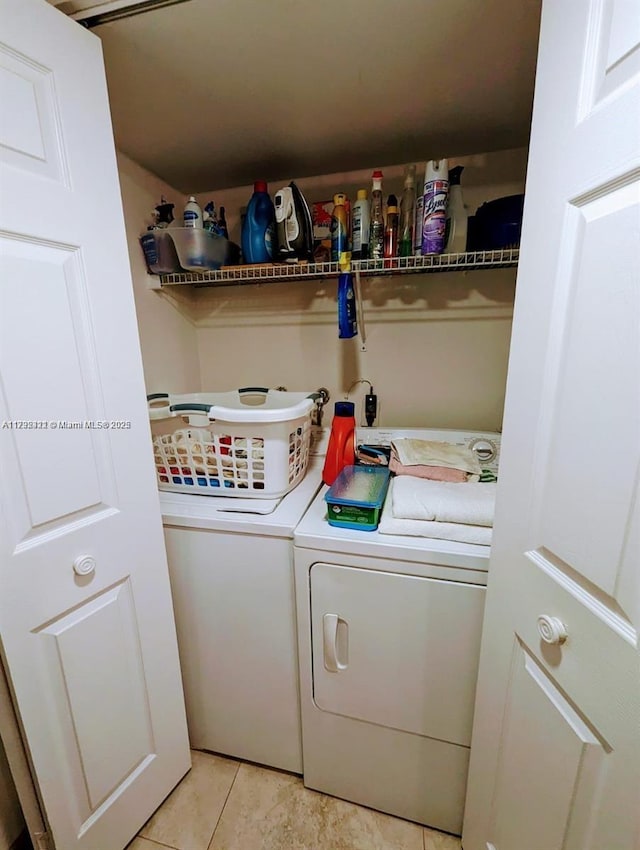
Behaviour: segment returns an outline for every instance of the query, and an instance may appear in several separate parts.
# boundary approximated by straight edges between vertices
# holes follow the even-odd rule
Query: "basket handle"
[[[166,393],[153,393],[147,395],[147,400],[149,416],[150,420],[167,418],[171,416],[169,401],[170,396]],[[152,404],[160,400],[164,400],[166,403],[162,405]]]
[[[195,413],[203,413],[208,414],[212,405],[208,404],[198,403],[180,403],[169,406],[172,413],[177,412],[183,414],[188,412]]]
[[[266,394],[272,391],[267,387],[242,387],[237,391],[240,393],[262,393]],[[309,393],[308,398],[312,398],[314,401],[320,397],[323,393],[314,392],[316,393]]]
[[[248,393],[258,393],[267,394],[271,391],[267,388],[261,387],[245,387],[238,390],[239,394]],[[322,393],[316,392],[311,392],[307,397],[315,401],[322,396]]]
[[[237,390],[240,394],[247,393],[259,393],[267,395],[270,389],[263,387],[244,387]]]

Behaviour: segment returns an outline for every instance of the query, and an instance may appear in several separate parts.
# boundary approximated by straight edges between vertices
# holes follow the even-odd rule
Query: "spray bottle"
[[[220,205],[219,211],[218,226],[220,233],[223,237],[228,239],[228,229],[225,214],[225,207]]]
[[[446,228],[447,236],[445,253],[461,253],[466,252],[468,215],[464,202],[460,180],[464,166],[457,166],[449,170],[449,192],[447,208]]]
[[[203,223],[203,228],[215,234],[219,233],[218,225],[215,210],[215,205],[213,201],[209,201],[204,208],[204,212],[206,216]]]
[[[370,230],[369,249],[370,257],[375,260],[382,260],[384,256],[384,231],[385,225],[383,207],[382,182],[383,175],[381,171],[377,170],[373,172],[372,179],[371,212]]]
[[[416,256],[422,256],[423,213],[424,199],[422,192],[417,194],[415,206],[414,231],[413,240],[413,254]]]
[[[165,197],[161,196],[160,204],[155,207],[155,210],[157,214],[157,218],[156,227],[162,229],[166,228],[174,219],[173,212],[174,204],[168,203]]]
[[[173,213],[174,205],[168,202],[163,195],[160,202],[155,208],[152,214],[152,224],[147,227],[147,231],[141,236],[140,240],[149,269],[152,273],[161,274],[176,271],[179,267],[176,252],[173,241],[167,230],[174,217]]]
[[[404,257],[412,256],[414,249],[414,236],[415,214],[416,195],[415,188],[415,165],[410,165],[405,168],[404,190],[401,198],[400,207],[399,240],[399,256]]]
[[[443,253],[445,245],[446,210],[449,184],[447,159],[442,159],[438,161],[432,160],[426,164],[423,198],[424,198],[422,241],[422,255]]]

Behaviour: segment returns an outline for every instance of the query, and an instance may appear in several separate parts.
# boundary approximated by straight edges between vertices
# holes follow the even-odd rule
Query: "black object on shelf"
[[[519,247],[521,234],[524,199],[524,194],[501,197],[485,203],[478,208],[474,216],[470,216],[468,220],[467,251],[495,250]]]

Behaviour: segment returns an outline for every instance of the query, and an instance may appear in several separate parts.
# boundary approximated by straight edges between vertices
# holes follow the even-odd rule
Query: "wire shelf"
[[[338,264],[334,262],[323,263],[264,264],[230,267],[203,273],[184,272],[159,276],[163,286],[185,284],[200,286],[223,286],[277,282],[285,282],[291,280],[334,278],[340,274]],[[456,271],[466,271],[517,266],[519,249],[509,248],[498,250],[410,257],[398,257],[381,260],[352,261],[352,271],[359,271],[364,276],[373,276],[414,273],[432,273]]]

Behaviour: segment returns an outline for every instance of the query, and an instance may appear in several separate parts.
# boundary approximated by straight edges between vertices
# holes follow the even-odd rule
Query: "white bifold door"
[[[631,0],[545,0],[542,21],[497,504],[463,839],[464,850],[638,850],[640,835],[640,363],[640,4]]]
[[[0,629],[2,656],[49,833],[49,845],[60,850],[121,850],[186,771],[190,763],[171,599],[153,467],[140,353],[100,40],[41,0],[0,0],[0,420]]]

